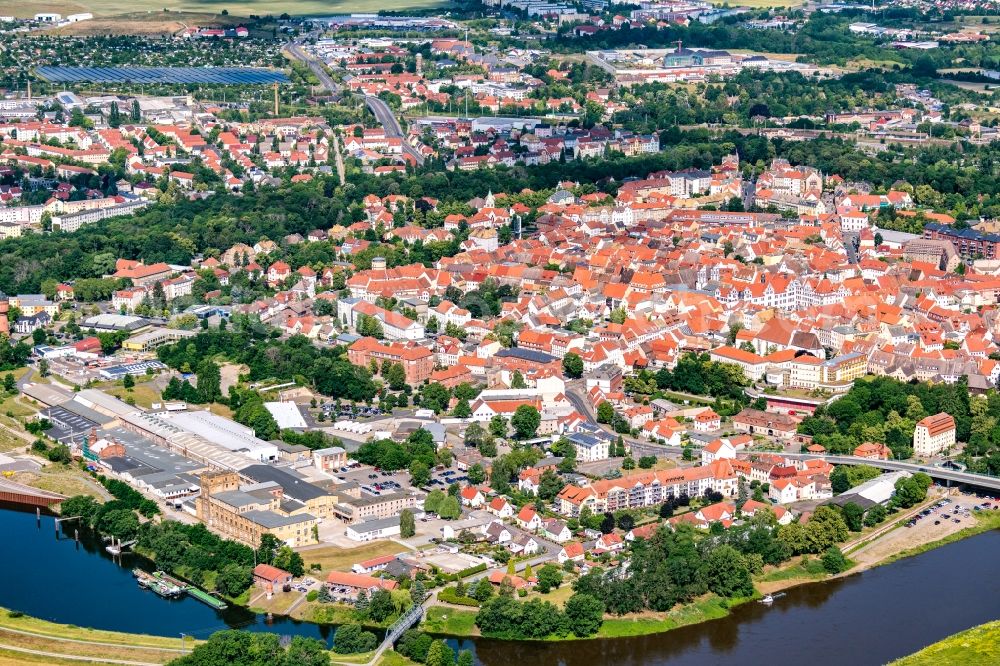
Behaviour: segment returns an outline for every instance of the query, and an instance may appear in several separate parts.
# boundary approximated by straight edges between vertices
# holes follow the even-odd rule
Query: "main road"
[[[339,87],[328,74],[324,68],[323,64],[310,54],[303,49],[300,42],[294,41],[288,44],[287,49],[288,53],[294,58],[306,64],[317,78],[322,86],[331,94],[337,94],[339,91]]]
[[[923,472],[935,479],[964,484],[1000,492],[1000,477],[994,477],[956,470],[930,465],[891,460],[875,460],[853,456],[783,453],[782,457],[794,459],[822,459],[834,464],[863,464],[889,471],[905,471],[913,473]]]
[[[402,142],[402,149],[404,153],[412,158],[418,165],[423,166],[424,158],[407,140],[398,121],[387,103],[378,97],[369,95],[365,97],[365,103],[372,112],[377,120],[383,127],[388,138],[400,138]]]

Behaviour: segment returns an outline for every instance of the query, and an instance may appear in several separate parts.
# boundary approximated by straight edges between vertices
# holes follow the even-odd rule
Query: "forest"
[[[811,435],[814,441],[834,453],[851,453],[857,445],[866,442],[886,443],[896,459],[912,457],[912,438],[916,422],[927,416],[946,411],[955,419],[957,441],[968,443],[962,457],[972,471],[1000,474],[1000,427],[997,422],[1000,411],[1000,394],[993,390],[985,397],[971,397],[964,377],[954,384],[938,383],[903,383],[888,377],[879,377],[858,382],[842,398],[819,408],[799,425],[799,433]]]

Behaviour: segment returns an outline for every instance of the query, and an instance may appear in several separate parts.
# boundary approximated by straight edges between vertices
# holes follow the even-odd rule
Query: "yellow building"
[[[23,316],[32,316],[44,312],[54,319],[55,319],[59,312],[59,305],[49,300],[43,294],[31,294],[27,295],[18,295],[9,298],[10,306],[18,308]]]
[[[258,547],[264,534],[270,534],[289,546],[298,547],[315,543],[314,527],[319,525],[320,519],[304,511],[291,514],[285,512],[282,507],[283,492],[274,484],[258,484],[250,490],[240,490],[240,476],[234,472],[208,472],[201,475],[201,493],[196,500],[196,515],[210,530],[225,538],[234,540],[254,548]]]
[[[142,352],[149,351],[165,344],[173,343],[186,338],[194,337],[196,332],[187,330],[164,328],[154,328],[154,329],[136,334],[123,342],[122,345],[123,350],[133,352]]]

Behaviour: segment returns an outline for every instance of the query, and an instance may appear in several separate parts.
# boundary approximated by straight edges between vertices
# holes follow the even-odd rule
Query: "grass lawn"
[[[680,627],[726,616],[729,612],[719,597],[711,596],[705,599],[681,606],[664,614],[653,614],[634,617],[611,618],[605,620],[597,635],[598,638],[611,638],[646,635],[668,631]]]
[[[19,396],[12,396],[0,402],[0,414],[17,418],[22,418],[30,416],[38,412],[37,411],[17,398]]]
[[[479,635],[479,631],[475,624],[476,611],[469,611],[437,606],[430,606],[427,611],[424,627],[425,631],[432,634],[456,636],[470,636]]]
[[[918,652],[894,662],[890,666],[986,666],[1000,663],[1000,621],[993,621],[956,634],[929,646]]]
[[[391,0],[387,5],[385,1],[373,0],[233,0],[225,3],[209,2],[202,0],[134,0],[130,2],[123,0],[33,0],[27,3],[13,0],[0,0],[0,15],[13,15],[17,17],[29,17],[39,12],[55,12],[65,14],[92,12],[98,17],[119,15],[129,12],[147,11],[162,14],[164,9],[201,14],[207,18],[212,16],[214,12],[205,12],[207,7],[217,8],[221,12],[224,8],[231,16],[268,15],[278,15],[284,13],[303,15],[330,15],[346,13],[376,13],[381,10],[401,10],[419,8],[444,7],[448,3],[441,0]]]
[[[547,594],[543,594],[539,592],[535,591],[530,592],[526,600],[537,598],[543,601],[549,601],[557,606],[562,607],[573,593],[572,587],[568,582],[564,582],[559,588],[552,590]]]
[[[106,499],[110,496],[97,482],[92,480],[86,473],[76,467],[57,464],[50,464],[37,471],[25,472],[19,472],[14,475],[13,481],[68,496],[79,495],[89,495],[102,500]]]
[[[155,402],[159,403],[163,401],[160,392],[153,386],[147,383],[137,382],[135,386],[131,389],[126,389],[119,383],[102,386],[98,388],[127,402],[130,396],[136,405],[148,409]]]
[[[827,577],[828,574],[822,570],[822,566],[817,557],[813,557],[808,560],[809,564],[805,564],[807,557],[802,557],[793,563],[789,562],[780,567],[770,570],[758,579],[763,582],[775,582],[796,579],[819,580]]]
[[[78,666],[82,663],[90,664],[90,666],[112,666],[111,662],[105,662],[93,661],[83,662],[76,660],[22,653],[12,650],[0,648],[0,666],[23,666],[26,664],[36,664],[42,666]]]
[[[5,429],[0,429],[0,452],[5,452],[24,447],[30,443]],[[14,424],[8,424],[12,426]]]
[[[28,616],[12,617],[9,611],[0,608],[0,627],[20,630],[42,635],[68,639],[118,644],[126,646],[156,647],[160,648],[177,649],[183,647],[180,638],[164,637],[100,630],[55,623]],[[188,648],[192,645],[189,639]]]
[[[410,666],[417,663],[409,659],[392,650],[387,650],[381,657],[377,665],[378,666]],[[338,655],[334,655],[333,660],[335,664],[340,659]]]
[[[365,560],[384,555],[396,554],[406,550],[403,546],[389,541],[380,540],[357,547],[347,549],[332,545],[315,548],[308,548],[299,550],[308,570],[314,564],[318,563],[321,567],[322,575],[333,570],[349,571],[353,564]],[[320,576],[325,579],[325,574]]]

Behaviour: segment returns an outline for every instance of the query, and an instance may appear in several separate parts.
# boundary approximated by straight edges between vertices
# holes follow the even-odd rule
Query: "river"
[[[449,641],[455,648],[475,650],[478,662],[487,666],[526,664],[533,666],[563,666],[613,664],[617,666],[735,664],[759,664],[773,661],[814,666],[826,664],[883,664],[964,629],[1000,617],[1000,580],[996,575],[996,557],[1000,550],[1000,531],[993,531],[847,578],[792,588],[769,608],[756,602],[740,606],[725,618],[656,635],[621,639],[548,643],[505,642],[479,638]],[[245,609],[231,608],[220,613],[189,597],[168,601],[138,587],[130,571],[136,566],[150,568],[148,560],[128,554],[120,564],[104,551],[103,544],[88,533],[75,543],[72,523],[64,524],[58,539],[53,518],[0,506],[3,564],[8,568],[7,582],[0,587],[0,606],[54,622],[94,628],[156,635],[205,637],[227,627],[319,638],[329,643],[336,628],[278,618],[270,621]]]
[[[174,600],[167,600],[139,587],[131,572],[136,566],[149,570],[154,569],[147,559],[129,553],[117,560],[105,551],[103,543],[89,531],[80,530],[79,544],[74,539],[75,528],[72,522],[64,523],[57,539],[54,518],[43,514],[39,523],[34,512],[19,511],[8,505],[0,504],[0,532],[3,536],[2,561],[8,572],[7,582],[0,587],[0,606],[54,622],[117,631],[179,637],[183,634],[203,639],[221,629],[238,628],[254,631],[269,631],[285,635],[301,635],[329,641],[335,631],[335,627],[295,621],[281,616],[271,620],[242,608],[231,607],[219,612],[188,596]]]
[[[650,636],[595,641],[547,643],[504,642],[486,639],[451,640],[452,648],[475,650],[477,662],[489,666],[528,664],[532,666],[567,666],[609,664],[619,666],[739,664],[752,665],[767,663],[864,666],[883,664],[918,650],[945,637],[984,622],[1000,618],[1000,579],[997,575],[996,558],[1000,551],[1000,531],[993,531],[846,578],[791,588],[770,607],[755,602],[738,607],[725,618]]]

